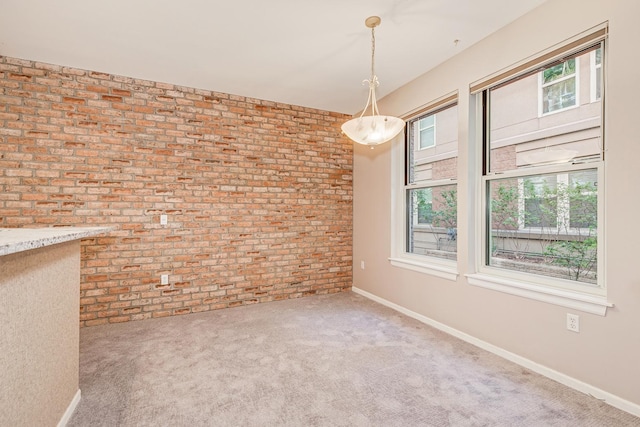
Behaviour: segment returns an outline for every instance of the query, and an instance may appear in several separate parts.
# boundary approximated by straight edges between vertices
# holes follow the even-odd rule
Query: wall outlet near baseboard
[[[579,316],[574,314],[568,313],[567,314],[566,326],[568,330],[578,333],[580,329],[579,318]]]
[[[162,274],[161,277],[161,285],[165,285],[169,284],[169,276],[166,274]]]
[[[360,267],[363,271],[365,268],[365,261],[363,260],[362,259],[360,263]]]

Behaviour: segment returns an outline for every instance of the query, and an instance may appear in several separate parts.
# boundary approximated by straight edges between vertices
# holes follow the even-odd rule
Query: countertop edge
[[[52,245],[81,239],[107,233],[114,230],[114,227],[57,227],[53,228],[6,228],[0,230],[0,256],[41,248]],[[9,242],[2,242],[7,238],[5,236],[10,237]],[[5,233],[11,233],[7,236]]]

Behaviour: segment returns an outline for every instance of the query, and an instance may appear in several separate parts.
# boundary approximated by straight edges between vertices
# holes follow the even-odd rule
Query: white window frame
[[[580,106],[580,82],[579,78],[580,72],[579,73],[580,65],[577,57],[575,59],[575,72],[570,75],[564,76],[558,79],[548,83],[544,83],[544,70],[538,73],[538,112],[539,117],[547,116],[574,109]],[[575,78],[575,101],[574,105],[562,108],[547,112],[544,112],[544,88],[545,88],[573,78]]]
[[[482,156],[482,149],[471,150],[475,174],[475,188],[479,195],[475,202],[476,209],[470,232],[482,236],[471,243],[470,264],[476,269],[465,275],[470,285],[476,286],[526,298],[586,312],[602,316],[606,315],[607,308],[614,306],[608,301],[604,282],[606,253],[604,230],[604,182],[605,166],[603,160],[581,164],[541,166],[525,173],[531,175],[543,175],[549,173],[571,172],[584,169],[597,169],[598,205],[597,209],[598,225],[597,233],[598,245],[597,269],[598,273],[598,287],[592,287],[587,284],[577,284],[572,281],[502,269],[486,265],[489,236],[488,223],[487,182],[499,178],[519,177],[523,172],[513,171],[483,175]],[[474,92],[471,99],[472,113],[470,118],[471,124],[475,123],[475,132],[470,133],[472,146],[482,147],[483,136],[483,92]],[[538,98],[540,114],[542,112],[541,103],[542,90],[539,84]],[[604,139],[605,120],[604,102],[602,108],[602,127]],[[606,67],[606,50],[603,55],[603,74]],[[606,37],[601,37],[600,42],[604,50]],[[575,81],[578,94],[580,81]],[[578,78],[579,68],[576,66],[576,78]],[[605,88],[604,80],[601,87],[604,94]],[[547,114],[568,110],[562,109]],[[578,97],[575,105],[580,106]]]
[[[430,256],[410,253],[406,251],[407,246],[408,218],[406,195],[408,190],[457,184],[457,180],[434,180],[417,184],[405,185],[405,166],[406,157],[405,144],[397,140],[392,143],[391,154],[391,193],[391,247],[389,261],[392,266],[409,270],[453,281],[457,280],[458,274],[458,260],[451,260]],[[454,100],[441,103],[436,100],[430,105],[435,105],[431,111],[436,112],[457,105],[457,95]],[[430,112],[428,109],[422,109],[421,113],[407,118],[407,122]],[[457,94],[449,94],[441,99],[448,99]],[[457,149],[452,155],[458,156]],[[406,149],[414,150],[413,146]]]

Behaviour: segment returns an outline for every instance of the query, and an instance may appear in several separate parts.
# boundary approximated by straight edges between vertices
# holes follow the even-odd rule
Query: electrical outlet
[[[161,214],[160,219],[160,224],[163,225],[167,225],[168,221],[168,218],[166,214]]]
[[[567,313],[567,315],[566,326],[568,330],[578,333],[580,328],[579,321],[579,316],[574,314]]]
[[[161,277],[161,285],[165,285],[169,284],[169,276],[166,274],[162,274]]]
[[[361,260],[360,267],[363,271],[365,268],[365,264],[364,260]]]

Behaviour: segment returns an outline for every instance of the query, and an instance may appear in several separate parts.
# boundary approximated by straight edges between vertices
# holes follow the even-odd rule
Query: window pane
[[[541,175],[518,178],[499,179],[488,181],[489,209],[489,229],[488,264],[494,267],[588,283],[596,283],[597,267],[597,194],[595,182],[597,169],[577,172]]]
[[[435,122],[435,115],[432,114],[420,120],[420,129],[425,129],[425,128],[433,126]]]
[[[449,259],[455,259],[457,239],[457,194],[456,185],[447,185],[407,190],[408,211],[407,226],[407,252],[432,256]]]
[[[556,65],[547,69],[543,71],[543,83],[549,83],[560,78],[571,75],[575,73],[575,68],[576,62],[575,57],[561,64]]]
[[[574,106],[576,103],[576,89],[575,85],[576,81],[575,78],[571,78],[550,85],[543,88],[543,113],[547,113]]]
[[[406,252],[450,260],[456,260],[457,244],[457,185],[452,181],[457,179],[458,119],[457,105],[452,105],[412,120],[407,125],[407,183],[412,187],[405,189],[407,211],[406,224]]]
[[[427,148],[432,146],[435,144],[435,140],[434,135],[435,137],[434,129],[433,127],[429,127],[420,131],[420,148]]]
[[[557,182],[555,175],[527,177],[520,180],[522,186],[521,193],[524,203],[524,227],[557,227],[557,200],[556,196]]]
[[[458,128],[458,115],[457,104],[445,109],[410,121],[408,125],[408,145],[409,151],[407,155],[407,183],[414,184],[427,183],[434,180],[457,178],[457,154],[458,144],[457,140]]]
[[[589,93],[590,78],[579,79],[583,74],[588,77],[592,51],[584,53],[569,61],[496,87],[488,91],[489,101],[489,161],[488,168],[490,173],[510,171],[544,165],[591,161],[599,161],[601,157],[601,101],[583,103],[578,105],[577,93]],[[540,81],[550,80],[541,86]],[[578,72],[577,67],[587,68]],[[544,115],[550,112],[555,114]]]
[[[525,214],[524,219],[524,227],[557,228],[557,204],[555,199],[548,199],[540,197],[533,197],[524,199],[525,204],[524,209]]]
[[[599,65],[602,63],[602,48],[599,48],[595,50],[595,62],[598,66]]]
[[[569,175],[570,183],[570,215],[569,220],[571,228],[597,229],[597,170],[594,169],[585,171],[575,172]]]
[[[581,100],[579,95],[600,90],[602,50],[599,44],[566,61],[500,84],[486,91],[485,127],[487,134],[483,147],[485,155],[484,173],[486,209],[484,265],[511,272],[531,275],[526,280],[535,280],[535,275],[567,280],[586,285],[598,285],[598,196],[599,169],[603,163],[602,120],[602,101],[590,95]],[[557,286],[564,287],[558,280]]]
[[[412,197],[414,203],[415,211],[417,211],[417,218],[414,218],[413,222],[420,224],[432,224],[433,218],[432,188],[429,188],[422,189],[410,190],[409,196]]]

